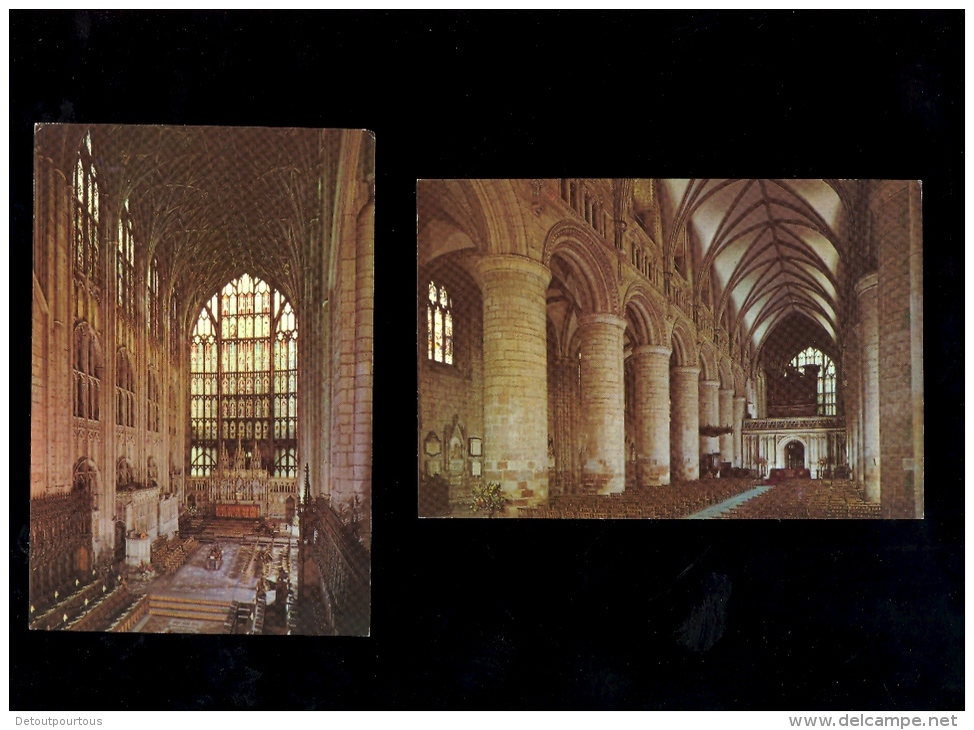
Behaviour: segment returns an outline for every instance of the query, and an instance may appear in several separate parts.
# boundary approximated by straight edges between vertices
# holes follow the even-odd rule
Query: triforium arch
[[[682,317],[675,317],[670,332],[670,344],[672,351],[672,367],[694,367],[699,368],[699,354],[692,324],[686,319]]]
[[[623,298],[623,310],[630,327],[637,337],[636,344],[647,345],[668,346],[665,316],[665,302],[660,301],[657,294],[653,293],[651,289],[641,282],[637,281],[630,285]]]
[[[604,247],[595,239],[593,234],[574,221],[565,221],[553,227],[546,237],[543,249],[542,264],[556,275],[563,272],[574,284],[573,288],[577,294],[578,304],[584,314],[604,313],[616,315],[620,314],[619,288],[617,284],[612,261],[603,253]]]

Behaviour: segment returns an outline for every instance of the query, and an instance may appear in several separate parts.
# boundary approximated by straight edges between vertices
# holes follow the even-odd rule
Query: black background
[[[11,387],[11,709],[631,708],[636,709],[959,709],[964,701],[962,290],[964,14],[776,12],[614,13],[197,13],[11,12],[11,285],[20,302],[30,295],[32,125],[37,122],[209,124],[369,128],[377,135],[374,526],[371,638],[268,638],[28,633],[26,588],[29,368],[23,344],[31,333],[27,308],[13,307]],[[416,178],[428,177],[560,177],[903,177],[923,180],[925,267],[926,520],[905,522],[551,522],[418,520],[416,513],[415,267]],[[709,649],[686,640],[688,626],[720,626],[724,633]]]

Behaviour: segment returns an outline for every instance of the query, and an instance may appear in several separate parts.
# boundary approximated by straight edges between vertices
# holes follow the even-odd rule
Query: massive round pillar
[[[743,440],[743,423],[746,407],[746,398],[743,396],[735,396],[733,399],[733,464],[735,468],[742,468],[744,459]]]
[[[863,456],[865,495],[868,502],[879,502],[881,489],[880,472],[880,417],[879,344],[878,277],[875,272],[864,276],[856,286],[859,307],[862,352],[861,363],[863,403]]]
[[[671,470],[673,478],[678,481],[686,481],[698,479],[700,462],[699,413],[699,367],[673,367],[670,372],[671,426]]]
[[[662,346],[644,345],[633,349],[633,365],[635,373],[635,388],[637,484],[641,486],[654,486],[670,484],[670,376],[669,361],[671,350]]]
[[[623,338],[626,323],[624,319],[611,314],[598,313],[583,316],[578,320],[581,343],[581,367],[580,374],[582,433],[584,446],[582,477],[586,491],[602,494],[625,491],[625,448]]]
[[[477,264],[483,291],[484,427],[484,480],[498,482],[516,506],[530,506],[547,503],[548,493],[547,449],[547,407],[546,292],[551,272],[540,264],[523,257],[507,255],[493,255],[481,258]]]
[[[699,425],[704,426],[720,426],[719,401],[718,397],[719,385],[719,380],[701,380],[699,384]],[[716,453],[720,451],[718,437],[702,436],[698,433],[700,444],[700,455],[706,455]]]
[[[734,391],[731,389],[720,389],[718,397],[719,425],[722,427],[733,428],[733,401]],[[723,434],[719,436],[719,443],[720,461],[733,464],[734,460],[734,442],[735,436],[733,431]]]

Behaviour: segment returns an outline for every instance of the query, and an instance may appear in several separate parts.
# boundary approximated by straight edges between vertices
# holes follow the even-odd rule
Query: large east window
[[[817,406],[816,410],[818,415],[836,415],[836,369],[833,361],[827,355],[816,348],[808,347],[797,355],[790,363],[792,367],[802,369],[808,365],[818,366],[817,397]]]
[[[191,476],[210,475],[222,444],[232,456],[239,441],[250,453],[255,446],[260,449],[262,463],[270,462],[272,472],[278,476],[297,476],[297,326],[295,314],[289,302],[264,281],[245,274],[228,284],[203,307],[196,321],[190,343],[190,388]]]

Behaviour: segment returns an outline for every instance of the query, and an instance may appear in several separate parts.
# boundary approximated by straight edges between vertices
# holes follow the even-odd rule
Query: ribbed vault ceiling
[[[117,204],[127,199],[136,225],[136,239],[159,257],[172,282],[196,298],[203,299],[229,279],[246,271],[274,282],[292,299],[298,290],[296,273],[309,262],[304,261],[317,219],[321,215],[322,131],[298,129],[192,127],[108,126],[91,128],[92,147],[100,183],[107,186]]]
[[[839,249],[836,244],[841,202],[834,188],[824,180],[676,179],[662,181],[676,210],[670,236],[675,237],[685,223],[699,247],[697,272],[706,272],[712,266],[720,285],[714,299],[718,315],[732,302],[733,322],[741,324],[744,333],[758,348],[775,325],[793,313],[803,314],[816,322],[834,339],[838,339],[838,280]]]

